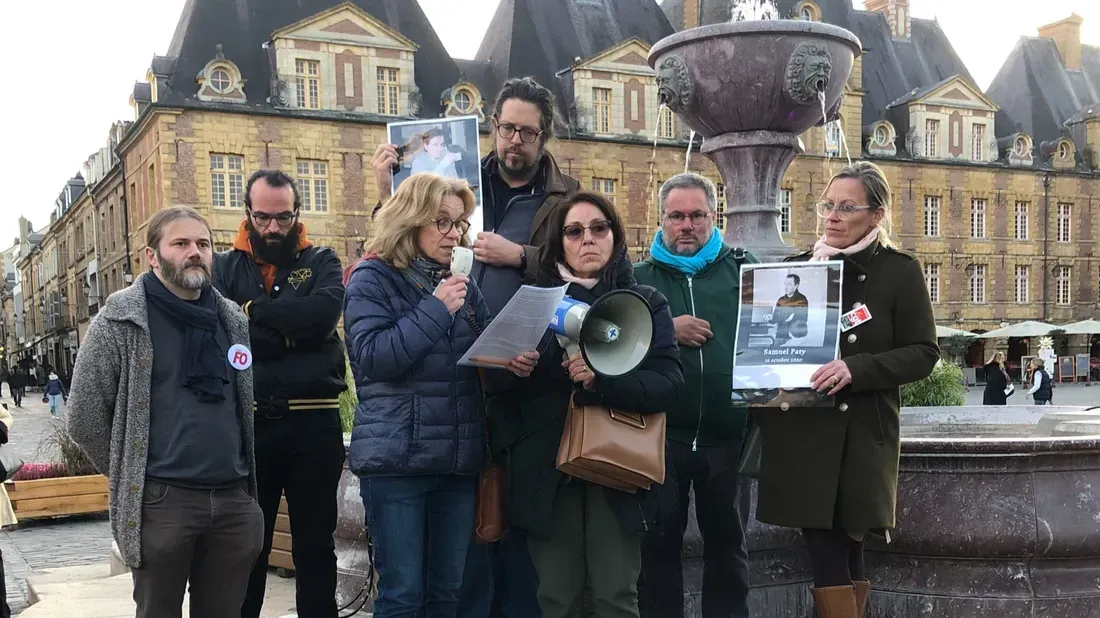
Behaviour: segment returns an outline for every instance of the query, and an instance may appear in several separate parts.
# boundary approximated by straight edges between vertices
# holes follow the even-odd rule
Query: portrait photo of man
[[[808,317],[809,304],[806,296],[799,291],[801,280],[797,274],[789,274],[784,281],[784,294],[776,301],[772,316],[772,322],[777,325],[776,338],[776,344],[784,345],[791,337],[791,326],[796,322],[802,322],[804,327]]]

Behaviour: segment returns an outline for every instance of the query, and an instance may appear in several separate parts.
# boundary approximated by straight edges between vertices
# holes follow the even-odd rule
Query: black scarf
[[[200,401],[208,403],[225,401],[224,386],[229,383],[227,370],[226,350],[222,350],[215,338],[219,323],[216,298],[212,288],[206,286],[197,302],[190,302],[179,298],[165,287],[158,277],[151,273],[143,279],[147,300],[184,329],[185,348],[183,352],[182,386],[193,392]]]
[[[412,284],[431,295],[449,270],[437,262],[428,258],[418,256],[412,260],[408,268],[399,269],[403,276]]]

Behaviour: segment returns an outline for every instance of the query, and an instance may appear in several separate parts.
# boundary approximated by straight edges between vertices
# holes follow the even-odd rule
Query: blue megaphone
[[[602,296],[592,305],[567,297],[563,298],[553,316],[549,326],[570,356],[579,351],[587,363],[597,375],[608,377],[621,376],[635,369],[644,362],[652,345],[654,325],[650,306],[642,296],[630,290],[617,290]]]

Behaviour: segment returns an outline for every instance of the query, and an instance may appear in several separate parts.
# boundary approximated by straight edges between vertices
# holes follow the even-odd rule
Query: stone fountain
[[[862,45],[856,36],[847,30],[824,23],[786,20],[727,22],[688,30],[666,37],[651,48],[648,61],[657,73],[659,98],[704,140],[700,151],[715,163],[725,184],[727,201],[725,239],[731,245],[748,249],[763,261],[775,261],[796,252],[780,238],[777,199],[781,179],[796,155],[804,151],[799,135],[814,126],[836,118],[845,85]]]
[[[903,410],[897,520],[891,544],[870,540],[866,559],[874,591],[867,615],[875,618],[1100,617],[1100,414],[1071,408],[1004,406]],[[775,261],[796,251],[779,236],[777,196],[783,174],[802,147],[798,135],[837,116],[843,89],[862,44],[854,34],[829,24],[784,20],[730,22],[683,31],[662,40],[652,47],[648,62],[656,71],[660,99],[704,140],[700,150],[715,163],[726,187],[726,242],[752,251],[763,261]],[[810,569],[798,532],[752,521],[748,529],[752,615],[764,618],[811,617]],[[684,544],[685,617],[701,617],[702,542],[693,522]],[[761,0],[749,0],[740,6],[758,6]]]

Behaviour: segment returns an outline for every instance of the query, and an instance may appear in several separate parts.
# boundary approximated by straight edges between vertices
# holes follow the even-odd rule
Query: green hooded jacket
[[[747,420],[747,408],[732,401],[732,372],[740,293],[740,264],[759,263],[753,255],[723,244],[717,259],[691,278],[672,266],[650,257],[635,265],[635,276],[639,284],[652,286],[666,296],[673,316],[691,315],[709,322],[714,337],[700,348],[679,347],[685,382],[679,406],[667,412],[667,435],[670,440],[689,445],[710,446],[743,438]]]

